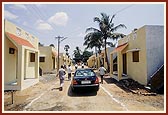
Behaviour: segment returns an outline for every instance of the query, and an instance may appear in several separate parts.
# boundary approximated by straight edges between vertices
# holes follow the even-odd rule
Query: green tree
[[[45,45],[39,42],[38,45],[40,47],[44,46]]]
[[[75,62],[80,62],[82,59],[82,52],[78,46],[77,46],[73,52]]]
[[[93,52],[90,52],[85,49],[83,52],[82,56],[84,64],[85,63],[86,63],[89,58],[89,57],[93,55]]]
[[[108,37],[109,38],[113,40],[119,40],[117,39],[124,36],[124,34],[120,33],[115,33],[115,31],[116,31],[120,28],[125,28],[127,27],[123,24],[120,24],[116,26],[114,26],[113,20],[115,16],[116,15],[110,16],[109,16],[105,13],[101,13],[101,18],[97,17],[94,17],[94,22],[98,22],[99,26],[99,29],[93,28],[94,27],[87,28],[87,30],[85,31],[89,32],[90,30],[90,35],[91,33],[93,37],[95,33],[96,35],[100,36],[96,38],[103,39],[103,44],[100,45],[104,45],[105,49],[105,62],[106,62],[108,66],[107,70],[108,68],[108,72],[109,70],[110,66],[109,68],[109,63],[107,55],[107,51],[106,46],[108,42],[107,41]],[[113,45],[112,42],[111,44]]]
[[[65,52],[66,50],[66,55],[69,56],[69,52],[67,51],[71,48],[70,47],[69,45],[65,45],[64,48]]]
[[[101,53],[101,48],[103,45],[103,40],[101,34],[98,32],[91,32],[87,34],[84,38],[84,40],[85,40],[83,45],[86,46],[86,49],[91,48],[92,50],[93,47],[98,48],[98,52]],[[90,30],[86,30],[86,32],[88,31]]]
[[[48,45],[55,48],[55,45],[53,44]]]

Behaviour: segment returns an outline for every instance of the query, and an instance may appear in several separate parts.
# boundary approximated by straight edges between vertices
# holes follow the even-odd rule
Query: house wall
[[[26,46],[20,45],[16,43],[11,41],[10,38],[7,37],[5,33],[4,37],[4,78],[5,90],[21,90],[25,88],[24,81],[24,79],[29,78],[37,78],[36,80],[38,83],[38,68],[39,64],[38,60],[35,61],[35,63],[29,63],[29,56],[28,51],[34,52],[36,54],[35,57],[37,58],[38,56],[38,39],[34,36],[25,31],[19,27],[10,22],[6,20],[4,21],[5,27],[5,32],[8,32],[14,35],[19,37],[21,39],[25,39],[30,42],[33,46],[35,48],[31,48]],[[15,49],[15,54],[9,54],[9,47],[11,47]],[[12,85],[9,83],[14,82],[16,82],[17,80],[17,88],[14,88],[14,86],[9,86],[9,87],[6,85]],[[20,34],[18,34],[17,29],[17,28],[21,29]],[[26,37],[26,32],[27,34],[30,37]],[[33,85],[30,82],[29,86]]]
[[[68,66],[70,63],[71,65],[71,61],[70,58],[67,58],[69,57],[65,54],[64,56],[65,60],[65,64]]]
[[[64,57],[65,57],[63,53],[60,53],[59,58],[59,68],[61,68],[61,65],[64,65]]]
[[[110,65],[110,54],[114,50],[114,47],[107,47],[106,51],[107,50],[107,58],[108,58],[108,61]],[[104,67],[107,69],[108,67],[107,67],[107,62],[105,61],[105,49],[100,52],[104,55],[102,56],[104,58]],[[102,57],[99,55],[99,57]],[[101,58],[100,59],[101,59]]]
[[[60,66],[65,64],[67,67],[70,63],[70,66],[72,64],[72,60],[69,58],[68,57],[66,54],[62,53],[60,53],[59,58],[59,63],[60,63],[59,67],[62,67]]]
[[[7,83],[15,82],[16,80],[17,75],[15,74],[17,74],[16,70],[17,66],[16,61],[17,63],[17,49],[15,45],[5,36],[4,43],[4,58],[5,56],[4,61],[4,72],[5,70],[4,75],[4,84],[9,84]],[[9,54],[9,48],[13,48],[16,49],[14,54]]]
[[[133,31],[132,33],[128,35],[124,38],[120,40],[119,41],[119,45],[123,44],[124,43],[128,42],[128,46],[122,51],[122,54],[126,53],[127,59],[127,74],[128,76],[142,84],[146,85],[147,83],[147,69],[146,52],[147,54],[146,49],[146,34],[145,27],[143,27],[139,29],[135,32],[137,33],[135,35]],[[139,62],[133,62],[132,53],[133,52],[128,50],[135,49],[137,49],[135,48],[140,49],[139,54]],[[120,69],[124,68],[123,67],[123,64],[122,67]]]
[[[146,41],[147,55],[147,71],[148,81],[150,80],[150,76],[160,67],[164,64],[164,27],[162,26],[154,26],[150,25],[152,26],[145,26],[146,30],[146,39],[147,37]]]
[[[88,67],[91,67],[89,68],[94,67],[95,63],[96,63],[96,55],[95,54],[90,57],[89,58],[87,61],[88,65]],[[92,60],[94,60],[95,58],[95,61]]]
[[[40,55],[40,57],[45,57],[45,62],[39,62],[39,65],[43,72],[51,72],[49,71],[53,70],[53,57],[52,52],[53,48],[50,46],[41,46],[43,47],[39,47]],[[57,63],[55,61],[55,67],[57,67]]]
[[[17,36],[18,36],[17,32],[17,28],[19,28],[21,31],[21,33],[19,37],[23,39],[25,39],[29,41],[35,48],[36,49],[38,49],[38,38],[33,35],[25,31],[21,28],[10,22],[6,20],[5,21],[5,32],[8,32],[13,34]],[[28,35],[27,37],[26,32]]]
[[[30,78],[34,78],[35,76],[35,66],[36,62],[30,62],[30,53],[34,53],[34,52],[27,50],[25,50],[25,56],[24,56],[25,58],[24,62],[25,60],[25,65],[27,66],[23,66],[27,69],[25,69],[25,73],[24,77],[25,79]]]

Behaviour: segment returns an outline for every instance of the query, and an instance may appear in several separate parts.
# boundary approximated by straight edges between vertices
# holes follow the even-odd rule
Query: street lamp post
[[[59,52],[60,42],[61,42],[67,38],[68,37],[64,37],[58,36],[54,38],[58,40],[58,59],[57,68],[57,72],[59,69]]]

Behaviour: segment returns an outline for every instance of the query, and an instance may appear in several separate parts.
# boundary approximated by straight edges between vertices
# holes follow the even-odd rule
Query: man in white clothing
[[[103,85],[103,77],[106,71],[106,70],[103,66],[102,64],[100,68],[99,67],[99,71],[101,78],[101,82]]]
[[[82,68],[84,68],[84,63],[82,63]]]
[[[76,65],[75,63],[75,69],[79,68],[78,67],[77,63]]]
[[[68,75],[68,80],[71,80],[71,75],[72,69],[70,65],[69,64],[67,69]]]

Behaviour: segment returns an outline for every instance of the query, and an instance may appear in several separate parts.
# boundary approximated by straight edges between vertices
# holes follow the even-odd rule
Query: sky
[[[130,34],[134,28],[139,28],[145,25],[164,25],[164,19],[165,15],[164,10],[165,5],[162,3],[128,3],[130,2],[124,3],[112,3],[114,2],[106,3],[78,3],[74,4],[70,3],[40,3],[36,4],[28,3],[11,3],[5,2],[3,8],[4,14],[3,12],[3,17],[33,35],[39,38],[39,42],[46,46],[50,46],[48,45],[53,44],[57,47],[57,39],[54,38],[59,36],[64,37],[68,37],[60,43],[60,51],[65,53],[64,48],[65,45],[69,45],[70,49],[69,51],[71,58],[76,46],[77,46],[83,51],[86,46],[83,46],[84,41],[84,37],[86,34],[86,29],[89,27],[93,27],[98,28],[98,23],[94,22],[93,19],[95,17],[101,17],[100,13],[105,13],[110,16],[116,14],[116,15],[113,21],[116,27],[119,24],[125,24],[128,29],[122,28],[117,31],[126,35]],[[88,51],[95,51],[93,49]]]

